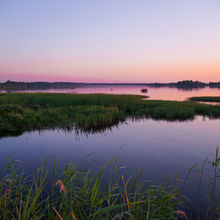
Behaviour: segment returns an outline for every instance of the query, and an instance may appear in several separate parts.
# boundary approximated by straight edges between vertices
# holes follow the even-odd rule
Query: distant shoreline
[[[70,82],[23,82],[9,81],[9,80],[4,83],[0,83],[0,90],[36,90],[40,89],[44,90],[49,89],[73,89],[81,87],[96,86],[147,86],[147,84],[145,83],[96,83]]]
[[[214,82],[204,83],[204,82],[188,80],[175,82],[167,83],[156,83],[158,82],[152,83],[88,83],[78,82],[80,83],[74,82],[23,82],[9,81],[9,80],[3,83],[0,83],[0,90],[36,90],[40,89],[44,90],[49,89],[73,89],[86,86],[86,87],[91,86],[146,86],[155,88],[159,88],[166,87],[172,88],[187,89],[185,90],[192,89],[196,89],[208,87],[211,88],[220,88],[220,82]]]

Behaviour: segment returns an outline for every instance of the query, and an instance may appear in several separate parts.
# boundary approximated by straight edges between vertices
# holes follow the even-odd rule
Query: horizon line
[[[0,81],[0,83],[14,82],[17,83],[67,83],[84,84],[147,84],[158,83],[162,84],[175,83],[187,81],[197,82],[204,83],[213,83],[220,82],[220,81],[211,81],[207,82],[196,80],[183,79],[183,80],[174,81],[166,82],[159,82],[155,81],[153,82],[87,82],[79,81],[81,82],[67,81],[16,81],[12,80]]]

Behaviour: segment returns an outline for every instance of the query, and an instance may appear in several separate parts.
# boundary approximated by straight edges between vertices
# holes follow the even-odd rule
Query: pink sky
[[[54,0],[52,5],[49,1],[40,0],[36,1],[21,0],[18,2],[6,1],[1,5],[0,20],[1,31],[0,40],[0,81],[12,80],[21,81],[56,81],[111,82],[166,82],[190,79],[204,81],[220,81],[220,0],[209,1],[205,0],[186,0],[182,1],[170,0],[159,0],[155,1],[147,0],[126,0],[126,4],[123,0],[102,1],[98,0],[73,1],[67,0],[62,1]]]
[[[220,81],[220,63],[203,62],[195,63],[183,63],[171,64],[167,63],[163,64],[158,63],[153,65],[141,63],[138,64],[129,62],[120,64],[115,62],[99,62],[102,64],[96,63],[88,63],[84,64],[80,62],[75,63],[70,61],[63,61],[61,60],[32,62],[20,62],[16,63],[0,64],[1,74],[1,81],[11,80],[20,81],[65,81],[88,82],[156,82],[154,81],[163,82],[168,82],[188,79],[204,81],[206,82],[213,81]]]

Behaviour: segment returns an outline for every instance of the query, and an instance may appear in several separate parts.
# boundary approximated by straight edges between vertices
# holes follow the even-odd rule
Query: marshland
[[[189,99],[190,101],[205,102],[210,102],[208,103],[215,102],[213,103],[217,102],[220,102],[220,96],[204,96],[200,97],[190,97]]]
[[[194,101],[181,101],[151,100],[146,96],[135,95],[40,93],[2,93],[0,97],[1,153],[1,191],[2,219],[20,218],[27,219],[31,218],[40,219],[102,219],[147,219],[157,218],[162,219],[178,219],[184,214],[189,219],[215,219],[218,215],[218,158],[214,157],[216,149],[220,140],[218,132],[220,113],[220,106],[214,105],[201,104]],[[207,135],[208,130],[212,130],[212,134]],[[215,161],[212,165],[207,161]]]
[[[0,94],[0,111],[1,115],[0,128],[3,135],[8,132],[17,133],[27,131],[38,130],[48,128],[71,128],[74,124],[77,128],[89,131],[103,129],[119,123],[129,117],[134,119],[147,118],[158,120],[176,121],[191,120],[196,116],[201,116],[211,118],[220,118],[220,106],[211,106],[187,101],[183,102],[155,100],[142,100],[144,97],[132,95],[117,95],[95,94],[74,94],[26,93],[14,93],[12,94]]]

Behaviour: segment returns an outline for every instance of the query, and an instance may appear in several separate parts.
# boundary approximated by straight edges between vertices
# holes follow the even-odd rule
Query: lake
[[[73,89],[56,89],[44,90],[40,90],[24,91],[27,92],[50,92],[63,93],[84,94],[96,93],[115,94],[128,94],[141,95],[145,95],[149,96],[149,99],[166,100],[174,100],[183,101],[190,97],[195,96],[220,96],[220,89],[216,88],[211,88],[207,87],[205,88],[191,89],[187,89],[169,88],[165,87],[161,88],[156,88],[145,86],[139,86],[133,85],[135,86],[85,86],[77,87]],[[145,88],[147,88],[148,92],[143,94],[140,90]],[[5,91],[0,91],[0,92],[4,92]],[[23,91],[18,91],[21,92],[25,92]]]
[[[43,148],[43,154],[44,158],[54,156],[57,161],[58,171],[64,170],[64,165],[70,161],[80,164],[81,160],[91,153],[93,153],[89,160],[93,159],[97,160],[96,166],[100,167],[116,155],[119,155],[118,160],[119,167],[125,167],[120,171],[124,174],[131,170],[139,169],[143,171],[142,175],[142,179],[152,180],[156,182],[164,181],[166,177],[171,183],[177,175],[180,179],[186,177],[187,173],[196,162],[200,160],[200,165],[207,156],[211,159],[215,154],[216,147],[220,145],[220,137],[219,133],[220,127],[220,120],[212,120],[198,116],[194,121],[177,122],[155,121],[150,119],[134,121],[129,119],[124,123],[102,133],[95,133],[91,134],[79,133],[74,130],[69,132],[61,130],[47,130],[40,132],[37,131],[29,133],[25,133],[18,137],[9,137],[0,139],[0,144],[1,152],[0,156],[1,166],[6,163],[8,156],[12,154],[12,158],[21,161],[21,167],[25,167],[25,171],[31,174],[34,168],[38,168],[40,163],[41,147]],[[198,185],[199,176],[197,172],[192,172],[189,179],[189,183],[186,184],[185,191],[186,196],[195,202],[198,195],[196,194]],[[207,185],[204,185],[199,194],[200,195],[199,208],[208,203],[205,201],[207,190]],[[49,163],[52,167],[52,158]],[[207,171],[206,174],[212,174]]]
[[[125,123],[121,123],[102,133],[80,133],[73,129],[72,131],[54,130],[35,131],[30,133],[25,133],[17,137],[6,137],[0,139],[0,146],[1,150],[0,159],[0,167],[4,166],[10,154],[13,159],[21,161],[20,166],[25,168],[25,172],[32,174],[33,169],[39,167],[40,162],[41,148],[43,149],[43,154],[44,158],[55,156],[57,162],[58,171],[62,171],[66,163],[70,161],[80,164],[89,154],[93,153],[88,160],[94,159],[98,162],[92,166],[100,167],[110,160],[116,155],[119,155],[118,160],[119,167],[123,167],[120,172],[125,175],[128,171],[138,169],[142,170],[142,179],[151,180],[157,182],[163,182],[166,178],[168,182],[172,182],[177,176],[181,179],[185,178],[188,172],[198,160],[200,168],[202,163],[206,157],[213,158],[217,147],[220,146],[220,119],[214,120],[197,116],[194,120],[181,122],[156,121],[151,119],[147,119],[134,121],[128,118]],[[192,96],[204,96],[213,95],[220,96],[220,89],[211,89],[209,88],[193,90],[184,90],[173,88],[147,88],[150,99],[176,100],[180,101]],[[201,211],[207,204],[206,195],[208,192],[208,181],[204,179],[204,183],[199,192],[197,191],[199,178],[198,171],[192,171],[184,191],[186,196],[196,203]],[[86,93],[129,94],[136,94],[143,95],[140,90],[144,87],[131,86],[117,87],[104,87],[88,87],[78,88],[71,90],[47,90],[46,92]],[[204,174],[208,176],[212,176],[212,171],[206,169]],[[52,159],[51,159],[48,166],[52,165]],[[198,203],[198,192],[200,198]]]

